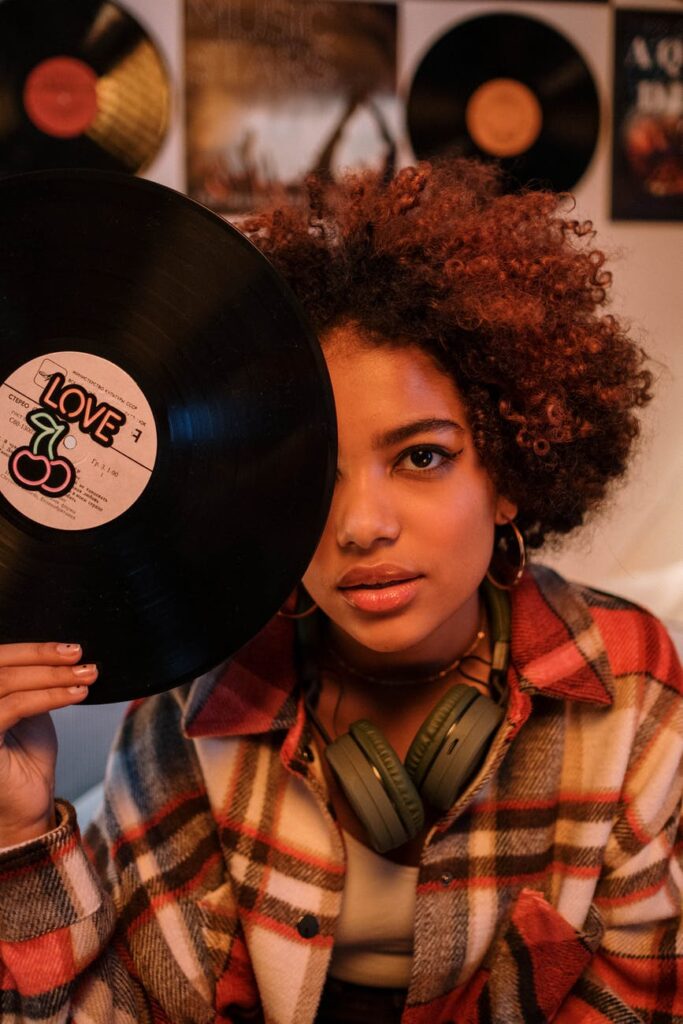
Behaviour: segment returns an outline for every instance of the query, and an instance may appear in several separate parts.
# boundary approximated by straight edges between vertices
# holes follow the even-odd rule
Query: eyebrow
[[[405,424],[373,437],[373,448],[378,449],[390,447],[418,434],[433,431],[457,430],[463,431],[463,427],[456,422],[448,419],[428,418]]]

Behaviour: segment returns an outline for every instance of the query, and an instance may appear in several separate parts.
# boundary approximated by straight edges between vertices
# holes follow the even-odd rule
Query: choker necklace
[[[484,627],[484,613],[482,609],[479,626],[472,642],[467,649],[452,662],[440,671],[424,676],[414,676],[403,679],[391,679],[370,675],[360,671],[349,664],[342,658],[334,648],[330,647],[326,648],[331,657],[342,669],[356,677],[368,682],[389,686],[395,686],[415,684],[423,684],[438,681],[457,669],[462,662],[472,656],[478,645],[487,636]]]

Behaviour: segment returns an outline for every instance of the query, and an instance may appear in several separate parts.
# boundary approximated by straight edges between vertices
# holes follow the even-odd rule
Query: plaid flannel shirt
[[[59,802],[59,825],[49,835],[0,853],[0,1022],[148,1023],[264,1020],[271,1024],[312,1023],[329,963],[344,885],[345,847],[325,794],[302,754],[310,736],[294,674],[292,624],[277,618],[230,662],[186,687],[132,704],[110,759],[104,811],[88,832],[86,856],[70,805]],[[625,601],[567,583],[549,570],[536,566],[514,592],[510,695],[506,718],[478,775],[425,841],[419,869],[412,972],[403,1024],[501,1024],[683,1021],[680,806],[683,713],[681,669],[666,632],[655,618]]]

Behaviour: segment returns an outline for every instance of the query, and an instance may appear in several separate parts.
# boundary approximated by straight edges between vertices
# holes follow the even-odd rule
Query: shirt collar
[[[511,676],[520,690],[528,693],[604,705],[612,703],[613,678],[603,641],[580,588],[568,583],[552,570],[542,566],[532,566],[512,594],[511,660],[516,670]],[[232,658],[194,681],[189,689],[183,715],[184,731],[190,737],[250,735],[292,728],[297,720],[298,699],[294,649],[295,630],[291,620],[276,615],[261,632]]]
[[[608,706],[613,702],[614,681],[603,637],[594,619],[583,588],[568,582],[548,567],[537,565],[527,572],[512,598],[512,617],[511,660],[519,675],[519,689],[532,694],[537,693],[561,699],[574,700]]]

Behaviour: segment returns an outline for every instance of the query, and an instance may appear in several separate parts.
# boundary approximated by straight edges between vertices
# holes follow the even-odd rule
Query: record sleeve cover
[[[616,11],[612,185],[612,217],[618,220],[683,220],[683,12],[623,9]]]
[[[186,0],[186,94],[189,194],[214,210],[235,215],[257,208],[274,184],[296,194],[309,172],[335,175],[345,167],[369,166],[392,171],[400,114],[396,88],[396,7],[395,3],[341,2],[305,2],[288,0]]]

